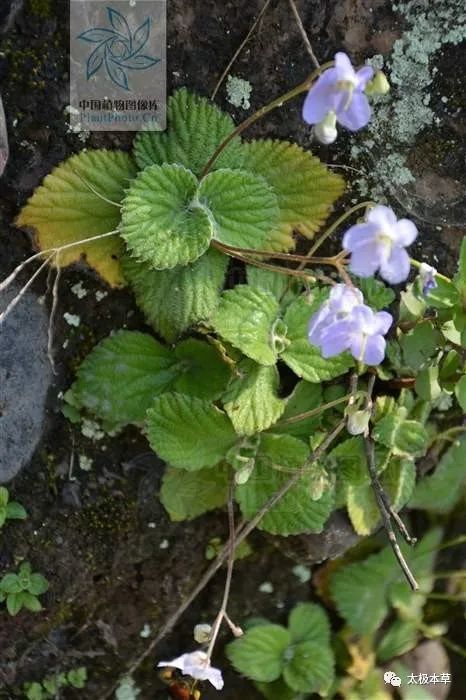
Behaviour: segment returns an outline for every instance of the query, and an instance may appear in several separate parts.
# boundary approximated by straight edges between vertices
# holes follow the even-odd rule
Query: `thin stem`
[[[265,13],[272,0],[266,0],[262,8],[245,38],[227,65],[216,85],[213,91],[210,99],[214,100],[217,93],[233,65],[252,36],[255,30]]]
[[[222,604],[213,626],[212,635],[207,653],[208,658],[210,661],[215,645],[227,608],[231,588],[232,576],[234,566],[235,554],[235,533],[234,510],[233,502],[234,496],[234,481],[230,485],[228,501],[228,514],[229,530],[228,553],[227,573]]]
[[[305,45],[310,57],[316,68],[320,68],[320,64],[316,57],[299,13],[294,0],[288,0],[296,20],[297,24]]]
[[[431,448],[433,444],[441,440],[448,440],[454,442],[454,438],[450,436],[460,433],[466,432],[466,426],[456,426],[434,436],[427,446],[427,449]]]
[[[274,259],[278,259],[293,262],[297,262],[321,264],[335,265],[338,261],[337,256],[325,257],[318,256],[312,257],[308,255],[261,250],[252,248],[242,248],[228,245],[217,241],[213,241],[212,246],[228,254],[229,253],[238,253],[242,255],[252,255]]]
[[[363,208],[367,208],[371,206],[374,206],[374,202],[370,201],[366,201],[358,204],[352,207],[343,214],[320,236],[313,245],[310,249],[308,253],[308,257],[312,256],[321,246],[345,220],[357,211]]]
[[[231,257],[250,265],[282,274],[298,277],[305,279],[308,279],[313,276],[304,271],[295,270],[292,268],[287,268],[262,262],[233,251],[225,251],[225,254]]]
[[[30,278],[26,284],[22,288],[15,296],[7,306],[5,310],[0,314],[0,325],[3,323],[9,314],[16,306],[35,280],[45,268],[49,263],[54,256],[50,255],[39,267]]]
[[[386,497],[378,477],[375,464],[375,450],[374,443],[371,437],[367,436],[365,439],[365,445],[367,462],[372,484],[387,535],[395,556],[413,591],[419,590],[419,586],[408,565],[398,544],[391,521],[391,514],[386,505]]]
[[[56,247],[42,250],[32,255],[17,266],[7,278],[0,283],[0,292],[4,291],[25,267],[36,259],[44,255],[50,254],[50,259],[56,254],[76,246],[88,243],[119,234],[119,230],[117,229],[110,232],[93,236]]]
[[[355,395],[349,394],[308,411],[279,421],[275,424],[278,426],[288,425],[296,423],[319,414],[329,409],[342,403],[350,401]],[[356,396],[365,394],[365,392],[361,391],[356,393]]]
[[[305,91],[309,90],[314,80],[319,76],[321,72],[333,65],[333,61],[324,64],[313,72],[306,80],[291,90],[261,108],[236,127],[219,145],[205,166],[201,174],[201,179],[207,175],[220,155],[229,143],[236,137],[257,121],[278,107],[280,107],[284,104]]]
[[[57,253],[55,263],[56,269],[56,273],[52,289],[52,304],[49,318],[48,331],[48,337],[47,354],[54,374],[57,374],[53,354],[53,331],[56,312],[58,304],[58,298],[59,284],[61,273],[61,268],[59,264],[59,253]],[[53,268],[49,269],[53,271]]]

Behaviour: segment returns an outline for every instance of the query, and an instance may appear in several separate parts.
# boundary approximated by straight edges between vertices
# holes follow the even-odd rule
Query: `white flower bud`
[[[353,410],[347,410],[347,428],[348,432],[352,435],[366,434],[368,430],[369,423],[371,416],[371,411],[367,409],[365,410]]]
[[[330,111],[321,122],[314,126],[314,134],[317,140],[324,145],[328,145],[334,142],[338,135],[336,127],[336,112]]]
[[[211,639],[212,629],[211,625],[207,624],[197,624],[194,629],[194,638],[196,642],[200,644],[204,644],[208,643]]]

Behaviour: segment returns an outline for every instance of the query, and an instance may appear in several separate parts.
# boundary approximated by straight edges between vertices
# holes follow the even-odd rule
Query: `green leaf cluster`
[[[18,573],[8,573],[3,576],[0,581],[0,602],[6,602],[6,607],[9,614],[15,617],[23,607],[32,612],[38,612],[43,609],[38,597],[48,590],[49,585],[45,577],[37,573],[32,573],[31,565],[27,562],[24,562],[20,565]]]
[[[46,677],[40,682],[31,682],[23,684],[25,696],[28,700],[47,700],[51,698],[56,698],[58,693],[65,688],[70,687],[80,689],[85,687],[87,680],[87,670],[85,666],[73,668],[67,672],[60,672]]]
[[[334,656],[330,641],[330,626],[326,613],[321,606],[310,603],[300,603],[290,613],[287,627],[269,623],[265,620],[247,630],[244,635],[227,646],[227,655],[236,670],[255,682],[266,697],[296,698],[297,694],[317,693],[323,696],[327,694],[334,677]],[[283,694],[276,694],[282,690]]]

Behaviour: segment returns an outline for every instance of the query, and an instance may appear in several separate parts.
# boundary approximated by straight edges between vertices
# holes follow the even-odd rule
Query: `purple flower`
[[[343,284],[336,284],[332,289],[328,299],[312,317],[309,326],[308,337],[311,344],[320,346],[322,334],[331,323],[345,319],[356,306],[363,304],[363,295],[359,289]]]
[[[407,219],[398,220],[392,209],[386,206],[378,205],[371,209],[366,216],[365,222],[352,226],[345,234],[343,238],[343,247],[351,253],[350,268],[353,273],[361,277],[371,277],[378,271],[383,279],[392,284],[397,284],[407,279],[410,268],[410,259],[405,247],[413,243],[419,233],[413,222]]]
[[[307,123],[318,125],[325,119],[329,112],[335,113],[337,121],[343,126],[351,131],[355,131],[365,126],[369,121],[371,112],[367,97],[364,92],[367,83],[373,76],[373,70],[369,65],[355,71],[349,58],[345,53],[340,52],[335,55],[335,65],[322,73],[307,95],[303,109],[303,118]]]
[[[375,313],[370,307],[362,304],[354,308],[346,318],[328,325],[326,329],[322,331],[320,345],[323,358],[328,358],[339,354],[348,349],[356,360],[371,365],[378,365],[384,360],[386,343],[384,336],[388,331],[393,321],[392,315],[383,311]]]
[[[211,666],[209,658],[205,652],[201,651],[196,651],[191,653],[186,653],[171,661],[163,661],[158,663],[158,667],[171,667],[179,669],[184,675],[188,675],[195,679],[202,680],[208,680],[217,690],[221,690],[224,684],[221,671]]]
[[[435,289],[438,285],[436,279],[437,269],[425,263],[421,263],[419,270],[419,278],[422,289],[423,295],[427,295],[431,290]]]

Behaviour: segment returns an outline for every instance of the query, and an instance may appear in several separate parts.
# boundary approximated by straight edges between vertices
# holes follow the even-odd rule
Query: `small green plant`
[[[24,507],[18,502],[9,500],[9,493],[7,487],[0,487],[0,530],[8,519],[12,519],[23,520],[27,518],[27,513]]]
[[[16,616],[23,607],[32,612],[38,612],[43,609],[38,597],[48,590],[49,585],[45,577],[37,573],[32,573],[31,565],[27,562],[24,562],[20,565],[18,573],[8,573],[4,575],[0,581],[0,602],[6,602],[6,607],[10,615]]]
[[[289,616],[287,628],[260,620],[247,630],[243,636],[230,643],[227,648],[227,654],[234,667],[242,674],[254,681],[267,698],[293,699],[299,693],[316,693],[326,695],[334,680],[335,659],[330,640],[330,626],[326,613],[321,606],[309,603],[301,603],[292,610]]]
[[[50,700],[53,698],[63,697],[59,693],[65,688],[70,687],[80,689],[85,687],[87,680],[87,668],[83,666],[72,669],[67,672],[62,672],[51,675],[45,678],[40,682],[30,682],[24,684],[24,690],[27,700]]]

